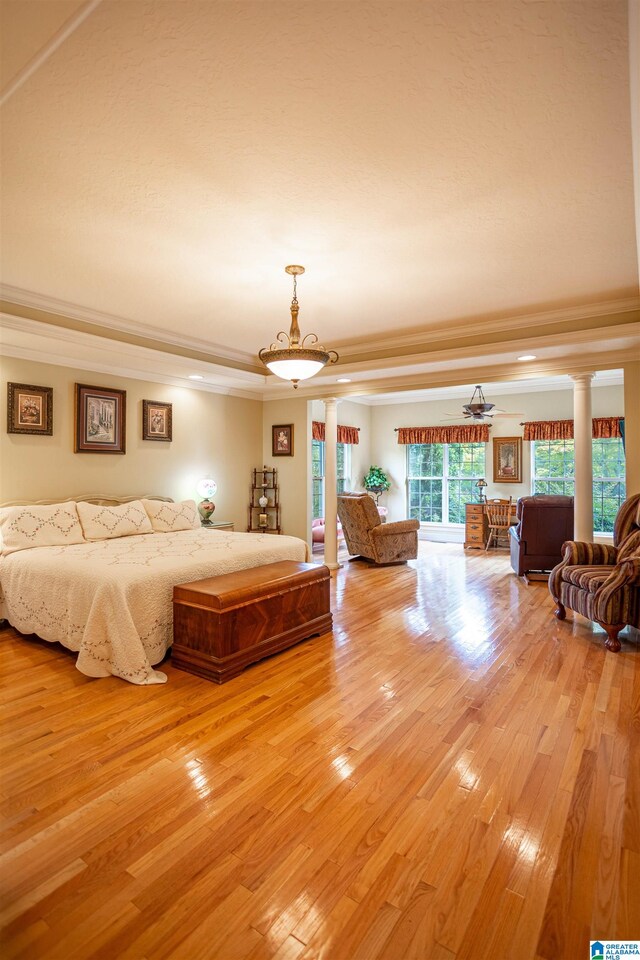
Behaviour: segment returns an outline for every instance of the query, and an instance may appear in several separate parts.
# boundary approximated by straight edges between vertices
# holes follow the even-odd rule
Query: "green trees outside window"
[[[475,501],[477,493],[476,481],[485,475],[485,443],[455,443],[451,444],[407,444],[407,490],[408,516],[422,522],[463,524],[465,519],[465,503]]]
[[[621,438],[593,439],[593,490],[594,532],[612,534],[616,515],[626,496],[624,451]],[[533,441],[533,493],[574,495],[574,440],[569,440]]]
[[[312,506],[314,519],[324,517],[324,489],[325,467],[325,445],[323,441],[312,440]],[[349,473],[349,445],[338,442],[336,446],[337,464],[337,493],[342,493],[348,487]]]

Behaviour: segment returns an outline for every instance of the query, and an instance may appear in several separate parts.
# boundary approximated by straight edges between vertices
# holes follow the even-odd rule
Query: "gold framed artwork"
[[[8,390],[7,405],[7,432],[13,434],[23,434],[53,436],[53,389],[49,387],[36,386],[9,382],[7,386]]]
[[[292,423],[287,425],[272,425],[272,456],[293,456],[293,451],[294,427]]]
[[[172,442],[172,404],[167,402],[157,402],[143,399],[142,439],[168,442]]]
[[[522,437],[493,437],[493,483],[522,483]]]
[[[124,454],[126,450],[126,391],[122,390],[97,387],[75,383],[75,445],[74,449],[76,453],[109,453]]]

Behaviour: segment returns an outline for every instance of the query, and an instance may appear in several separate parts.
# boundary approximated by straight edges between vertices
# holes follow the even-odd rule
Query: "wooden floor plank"
[[[3,956],[33,960],[212,960],[462,960],[481,955],[503,960],[548,960],[586,956],[590,937],[637,938],[640,901],[640,657],[637,632],[624,631],[619,655],[605,651],[602,634],[582,617],[556,622],[545,583],[522,584],[511,572],[505,551],[465,552],[457,545],[421,543],[419,559],[399,568],[347,563],[332,577],[333,634],[312,639],[254,666],[222,687],[175,669],[167,659],[165,686],[135,687],[115,678],[90,680],[77,673],[72,656],[53,645],[0,630],[2,779],[0,783]]]

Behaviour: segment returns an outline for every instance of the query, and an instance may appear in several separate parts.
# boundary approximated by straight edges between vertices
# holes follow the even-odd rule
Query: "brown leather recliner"
[[[529,572],[551,571],[561,560],[563,543],[574,538],[574,497],[555,495],[538,495],[518,498],[516,510],[517,525],[509,529],[511,564],[518,576],[525,576]]]

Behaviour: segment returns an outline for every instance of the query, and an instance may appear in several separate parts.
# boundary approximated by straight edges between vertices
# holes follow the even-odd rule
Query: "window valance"
[[[559,420],[524,422],[523,440],[561,440],[574,438],[574,422],[571,418],[567,420]],[[598,439],[613,438],[617,437],[622,438],[622,427],[624,423],[624,418],[612,417],[592,418],[592,439]]]
[[[438,427],[413,427],[397,428],[398,444],[433,444],[489,442],[489,424],[463,424]]]
[[[359,432],[360,428],[337,424],[337,442],[345,444],[359,444]],[[312,439],[323,442],[325,441],[325,423],[318,421],[312,421]]]

